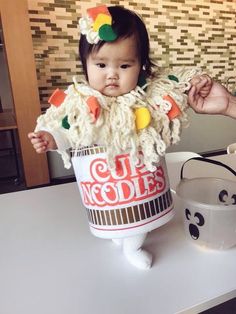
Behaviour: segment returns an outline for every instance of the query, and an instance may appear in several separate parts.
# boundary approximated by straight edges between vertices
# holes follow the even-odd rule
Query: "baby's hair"
[[[148,33],[144,23],[140,17],[134,12],[130,10],[124,8],[120,6],[112,6],[107,8],[112,16],[112,27],[117,36],[116,40],[123,39],[133,36],[135,36],[137,47],[138,55],[140,59],[141,68],[146,77],[151,76],[151,71],[152,63],[149,56],[150,48]],[[87,40],[86,41],[86,36],[81,34],[79,45],[79,52],[82,65],[84,73],[88,80],[87,71],[87,67],[86,62],[89,55],[93,52],[97,52],[107,41],[100,40],[97,44],[89,44]]]

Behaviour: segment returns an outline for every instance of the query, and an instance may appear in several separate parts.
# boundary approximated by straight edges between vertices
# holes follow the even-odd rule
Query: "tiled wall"
[[[151,44],[151,57],[161,66],[175,66],[179,65],[192,66],[200,66],[205,69],[216,79],[224,82],[228,78],[236,75],[235,65],[236,61],[236,0],[150,0],[122,1],[111,0],[110,5],[118,4],[134,10],[142,16],[149,31]],[[73,75],[83,75],[78,58],[78,41],[79,35],[77,25],[78,19],[86,12],[86,8],[92,7],[102,3],[107,4],[107,1],[96,2],[89,0],[28,0],[29,11],[39,86],[41,103],[44,105],[52,91],[58,87],[65,88],[71,81]]]

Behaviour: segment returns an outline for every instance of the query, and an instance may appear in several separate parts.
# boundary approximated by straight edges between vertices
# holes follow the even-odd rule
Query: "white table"
[[[109,240],[98,239],[91,235],[88,227],[87,218],[80,201],[76,183],[66,184],[0,195],[0,314],[155,314],[196,313],[228,300],[236,296],[236,247],[226,251],[203,251],[186,239],[178,213],[171,222],[149,234],[145,246],[154,256],[154,265],[149,271],[141,271],[131,266],[122,255],[119,248]],[[236,155],[219,157],[229,164],[236,165]],[[170,176],[176,176],[180,169],[176,166],[171,171]],[[194,165],[194,171],[199,172]]]

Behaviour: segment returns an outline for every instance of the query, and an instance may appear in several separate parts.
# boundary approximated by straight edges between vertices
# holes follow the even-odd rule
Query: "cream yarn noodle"
[[[159,157],[164,155],[167,147],[171,145],[179,142],[182,128],[188,126],[188,120],[186,111],[188,107],[186,91],[190,88],[190,80],[196,75],[201,74],[201,70],[197,68],[191,69],[180,68],[173,71],[167,70],[162,70],[154,74],[152,78],[147,80],[147,84],[142,88],[138,86],[128,94],[116,97],[108,97],[89,87],[86,82],[78,83],[74,77],[74,84],[70,85],[66,91],[66,97],[63,103],[58,107],[51,105],[46,112],[39,117],[37,121],[36,131],[46,128],[50,132],[62,130],[63,135],[67,138],[73,151],[85,146],[89,146],[97,144],[105,146],[107,150],[107,158],[108,164],[111,170],[115,167],[114,159],[116,155],[126,152],[129,153],[135,165],[138,160],[138,151],[142,153],[145,166],[150,171],[155,171],[155,163],[159,161]],[[151,115],[151,121],[149,125],[143,129],[137,130],[135,122],[135,110],[141,107],[147,108]],[[89,96],[95,96],[99,102],[101,110],[99,116],[95,122],[91,115],[86,101]],[[178,106],[181,112],[178,116],[173,119],[169,119],[168,113],[171,108],[171,103],[165,99],[166,94],[170,96]],[[59,151],[63,159],[66,168],[70,168],[70,154],[66,151]],[[62,119],[67,116],[70,127],[68,130],[62,128]],[[177,80],[171,79],[171,75],[177,78]]]

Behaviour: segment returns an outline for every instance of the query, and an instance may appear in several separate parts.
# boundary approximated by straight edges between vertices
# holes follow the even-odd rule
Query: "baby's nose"
[[[108,78],[111,79],[117,79],[118,77],[118,73],[117,69],[113,68],[110,68],[108,72]]]

